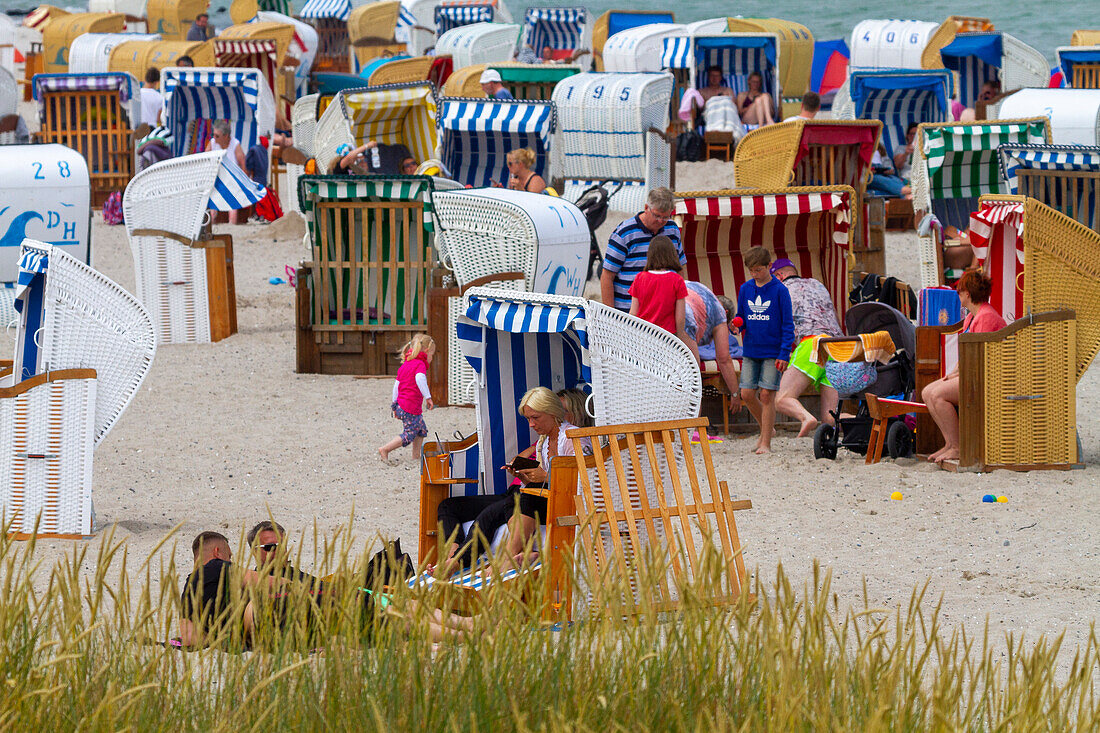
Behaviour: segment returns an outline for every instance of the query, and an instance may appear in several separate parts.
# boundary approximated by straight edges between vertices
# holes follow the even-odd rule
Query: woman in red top
[[[958,460],[960,455],[959,442],[959,420],[957,409],[959,402],[959,377],[957,363],[955,368],[944,377],[926,386],[920,395],[944,437],[946,445],[927,459],[938,464],[948,460]],[[962,305],[969,312],[963,322],[962,333],[984,333],[996,331],[1006,326],[1004,319],[988,302],[992,289],[992,280],[980,270],[969,270],[958,280],[957,289]]]
[[[645,270],[637,275],[630,287],[631,303],[630,314],[654,324],[676,335],[687,343],[685,327],[685,300],[687,296],[687,288],[680,272],[682,268],[676,248],[671,239],[663,234],[652,239],[648,246]]]

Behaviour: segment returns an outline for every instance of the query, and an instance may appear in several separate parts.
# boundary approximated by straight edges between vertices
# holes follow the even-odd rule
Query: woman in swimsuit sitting
[[[541,193],[545,191],[547,185],[544,179],[532,170],[536,160],[535,152],[529,148],[520,148],[509,152],[506,157],[508,169],[510,173],[508,184],[508,189],[526,191],[534,193]]]
[[[737,95],[736,102],[742,121],[747,124],[766,125],[775,123],[773,115],[774,103],[769,93],[763,90],[763,76],[758,72],[753,72],[747,77],[748,90]]]

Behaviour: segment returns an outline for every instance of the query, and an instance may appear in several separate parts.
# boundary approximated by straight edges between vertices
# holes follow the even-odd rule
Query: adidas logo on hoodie
[[[770,300],[761,302],[761,297],[758,295],[755,300],[750,300],[748,303],[749,308],[752,312],[747,316],[747,320],[769,321],[770,317],[766,312],[771,304]]]

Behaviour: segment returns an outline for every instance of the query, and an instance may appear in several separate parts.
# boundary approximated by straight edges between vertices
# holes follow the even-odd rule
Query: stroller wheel
[[[813,441],[814,453],[815,459],[827,459],[832,460],[836,458],[837,454],[837,432],[834,426],[823,423],[817,427],[814,434]]]
[[[886,448],[890,457],[894,459],[911,456],[913,451],[913,434],[903,420],[897,420],[891,423],[887,431],[886,440]]]

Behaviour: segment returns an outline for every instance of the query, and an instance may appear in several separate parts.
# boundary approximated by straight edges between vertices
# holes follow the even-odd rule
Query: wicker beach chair
[[[518,100],[444,98],[440,104],[439,124],[442,161],[453,179],[465,185],[480,187],[508,183],[507,152],[521,148],[531,148],[536,156],[534,171],[546,180],[550,180],[551,145],[556,119],[554,104],[550,102]]]
[[[1050,138],[1050,124],[1045,116],[1016,120],[997,120],[992,122],[920,124],[915,142],[911,178],[914,208],[934,213],[943,227],[952,226],[963,232],[968,227],[971,212],[977,210],[977,198],[985,194],[1004,192],[997,147],[1002,144],[1032,144],[1048,142]],[[931,233],[921,239],[921,287],[934,287],[944,284],[944,267],[941,242],[938,235]]]
[[[623,184],[610,198],[609,208],[620,211],[640,211],[650,189],[671,184],[672,148],[662,133],[668,126],[668,101],[673,85],[672,74],[609,74],[583,73],[563,79],[555,88],[553,98],[558,114],[558,130],[553,149],[555,158],[551,169],[564,180],[563,197],[574,202],[585,190],[602,181],[609,181],[612,186]]]
[[[319,46],[312,66],[315,71],[350,72],[348,22],[352,8],[351,0],[308,0],[299,13],[299,17],[313,25],[317,32],[319,40]]]
[[[0,498],[5,525],[17,536],[85,537],[94,533],[91,490],[94,448],[105,438],[135,395],[151,365],[156,348],[151,321],[139,302],[116,284],[54,246],[27,239],[22,243],[19,291],[20,317],[16,326],[15,366],[0,381]]]
[[[434,59],[433,55],[389,60],[377,66],[369,75],[364,82],[364,86],[380,86],[390,84],[426,82]]]
[[[365,177],[329,177],[303,176],[298,180],[301,211],[307,219],[312,259],[299,265],[297,277],[297,372],[304,373],[394,375],[399,364],[399,351],[413,334],[429,330],[428,291],[435,259],[431,245],[435,228],[432,211],[434,182],[429,176]]]
[[[1100,89],[1100,45],[1075,45],[1067,47],[1056,48],[1057,66],[1063,70],[1063,76],[1071,87],[1075,89]]]
[[[173,136],[173,154],[184,155],[197,150],[204,150],[206,141],[193,139],[196,121],[229,120],[233,127],[233,135],[246,151],[257,144],[261,135],[269,136],[274,132],[275,114],[274,101],[269,87],[261,71],[253,68],[187,68],[174,67],[163,70],[161,84],[168,121],[167,125]]]
[[[132,131],[142,121],[138,81],[128,74],[107,73],[103,74],[44,74],[33,77],[34,96],[38,103],[40,130],[35,135],[35,141],[63,144],[80,152],[87,161],[91,182],[93,207],[99,207],[111,193],[124,189],[134,171],[134,157]]]
[[[184,41],[197,15],[207,11],[208,5],[207,0],[147,0],[146,8],[147,26],[150,32],[159,34],[164,40],[179,41]]]
[[[574,442],[579,485],[575,501],[582,560],[591,577],[620,578],[622,585],[612,582],[590,595],[591,613],[616,616],[677,610],[686,600],[680,595],[686,585],[694,585],[693,604],[733,605],[745,594],[748,579],[734,513],[752,508],[751,500],[734,500],[726,481],[718,481],[706,439],[694,448],[689,435],[706,427],[706,419],[698,418],[569,430],[567,434]],[[561,588],[560,597],[567,601],[571,595],[567,572],[551,578],[551,592]],[[583,456],[580,451],[581,439],[591,440],[593,456]]]
[[[520,42],[520,48],[529,47],[538,55],[547,47],[551,48],[555,59],[568,59],[587,69],[591,64],[592,27],[589,21],[589,11],[583,7],[540,7],[527,9],[523,22],[523,32]],[[585,51],[580,56],[575,54],[580,51]]]
[[[122,33],[85,33],[72,41],[69,53],[69,73],[105,73],[111,71],[110,60],[112,50],[121,43],[132,41],[160,41],[160,36],[156,34]],[[135,78],[145,78],[138,75],[134,74]]]
[[[314,154],[314,140],[317,124],[317,108],[318,94],[311,94],[300,97],[296,101],[292,111],[292,134],[294,142],[294,147],[308,158],[312,158]],[[300,212],[297,181],[305,172],[305,165],[286,163],[287,189],[290,193],[283,205],[285,209]]]
[[[16,128],[19,120],[18,107],[21,95],[18,84],[12,74],[5,69],[0,68],[0,123],[9,119],[12,130],[0,130],[0,145],[12,144],[17,142]]]
[[[809,90],[814,50],[814,38],[808,27],[802,24],[776,18],[752,18],[730,17],[728,21],[729,32],[774,33],[779,37],[780,52],[779,86],[784,96],[781,102],[780,120],[799,113],[801,106],[801,97]]]
[[[406,52],[412,55],[424,55],[447,32],[461,26],[481,22],[491,22],[505,24],[513,24],[513,18],[506,4],[500,0],[402,0],[395,33],[396,40],[406,45]]]
[[[921,50],[919,67],[914,68],[936,69],[945,68],[946,60],[941,54],[942,50],[955,42],[959,36],[980,33],[993,33],[995,29],[992,21],[988,18],[973,16],[965,16],[951,15],[945,20],[928,39]]]
[[[838,109],[834,103],[834,115],[839,119],[877,119],[883,123],[881,140],[890,158],[899,149],[906,145],[906,132],[910,124],[947,122],[950,117],[949,102],[953,93],[953,77],[949,71],[884,71],[868,72],[852,70],[844,93],[851,101]],[[836,99],[842,99],[839,91]]]
[[[450,30],[472,24],[485,23],[491,23],[495,20],[498,3],[494,2],[478,2],[449,3],[441,3],[434,8],[434,22],[436,30],[437,40]]]
[[[288,121],[293,103],[297,97],[297,85],[294,65],[287,66],[288,51],[296,35],[295,26],[290,23],[259,21],[232,26],[223,30],[213,41],[214,57],[214,66],[220,68],[253,68],[260,69],[270,89],[277,108]]]
[[[214,65],[213,45],[211,41],[199,42],[156,40],[127,40],[111,49],[108,65],[111,72],[126,72],[138,79],[143,79],[148,68],[155,67],[162,70],[169,67],[175,67],[178,59],[185,55],[192,59],[196,67],[209,67]]]
[[[351,72],[358,74],[364,65],[373,59],[381,56],[404,53],[406,44],[395,39],[394,34],[397,27],[401,4],[398,0],[380,0],[353,8],[348,16],[347,27],[350,50],[349,63]]]
[[[962,33],[939,51],[943,67],[958,73],[958,99],[964,106],[977,108],[983,84],[993,81],[1005,92],[1025,88],[1040,88],[1048,85],[1050,74],[1049,65],[1042,53],[1006,33],[998,32]],[[985,108],[987,120],[991,111],[987,104]]]
[[[125,27],[125,15],[120,13],[74,13],[54,18],[43,30],[42,40],[44,57],[44,73],[68,73],[69,51],[74,39],[86,33],[122,33]]]
[[[231,236],[210,236],[204,228],[208,210],[229,211],[253,205],[264,197],[265,189],[251,181],[221,150],[179,157],[154,164],[136,175],[123,196],[123,210],[137,277],[137,296],[154,320],[158,343],[206,343],[219,341],[237,332],[235,287]]]
[[[354,148],[371,140],[389,144],[404,144],[416,160],[421,162],[433,158],[437,142],[436,116],[437,112],[434,90],[430,82],[424,82],[340,91],[320,116],[314,140],[314,151],[319,170],[327,170],[342,143]]]
[[[512,60],[520,30],[518,25],[499,23],[474,23],[453,28],[440,35],[435,50],[437,55],[448,55],[452,57],[455,70],[479,64],[507,63]]]
[[[465,313],[455,332],[464,355],[477,374],[475,408],[477,433],[463,442],[425,443],[422,469],[419,561],[424,562],[436,557],[438,538],[436,515],[439,502],[451,495],[500,494],[507,490],[511,478],[499,467],[535,441],[528,425],[517,414],[518,401],[529,388],[541,385],[554,390],[589,385],[591,392],[589,410],[598,425],[690,418],[698,414],[701,391],[700,374],[686,346],[667,331],[599,303],[579,298],[507,291],[496,288],[473,288],[464,295]],[[575,514],[571,499],[577,493],[576,468],[566,459],[551,466],[551,505],[563,500],[570,516]],[[572,482],[566,476],[564,492],[554,491],[557,471],[563,466],[572,469]],[[561,559],[557,552],[543,551],[543,558],[556,562]],[[554,369],[545,372],[530,367],[537,364],[554,364]],[[551,522],[548,534],[563,528]]]
[[[593,22],[592,47],[594,70],[598,72],[619,70],[633,72],[647,70],[656,71],[660,68],[648,69],[633,68],[629,69],[607,68],[603,54],[610,39],[622,32],[650,25],[676,25],[674,12],[656,10],[607,10]],[[656,53],[660,54],[660,48],[656,48]]]
[[[591,235],[582,213],[572,204],[559,198],[495,188],[485,188],[476,190],[443,192],[435,195],[435,214],[440,227],[435,246],[442,265],[454,278],[454,287],[430,291],[431,332],[439,351],[430,375],[432,393],[438,404],[467,404],[474,373],[453,336],[457,324],[464,311],[461,296],[471,288],[490,284],[514,290],[579,297],[583,291]]]
[[[661,57],[665,38],[684,33],[685,26],[670,22],[655,22],[627,28],[610,36],[602,46],[602,52],[597,52],[597,66],[602,66],[599,71],[626,73],[651,72],[661,71]],[[662,17],[646,15],[641,17]]]
[[[1044,145],[1000,145],[998,150],[1005,193],[1023,195],[1037,200],[1096,231],[1100,230],[1100,147]]]

